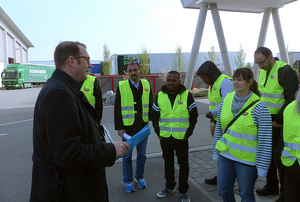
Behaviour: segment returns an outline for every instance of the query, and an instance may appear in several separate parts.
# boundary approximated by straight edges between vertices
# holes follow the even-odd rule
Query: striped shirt
[[[220,155],[226,158],[245,164],[252,166],[257,166],[258,176],[266,176],[271,162],[272,152],[272,121],[270,113],[265,103],[261,102],[256,105],[252,111],[252,115],[254,122],[255,126],[257,126],[258,130],[258,143],[256,159],[256,163],[250,163],[236,158],[231,155],[229,151],[221,152],[215,148],[217,141],[222,137],[223,133],[222,127],[220,121],[220,116],[222,108],[223,103],[222,102],[220,110],[218,114],[216,129],[214,135],[213,151],[214,151],[213,159],[218,161],[218,156]]]

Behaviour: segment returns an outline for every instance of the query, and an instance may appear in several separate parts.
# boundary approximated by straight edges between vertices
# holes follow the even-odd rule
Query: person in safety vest
[[[299,87],[297,75],[292,67],[288,64],[274,58],[270,49],[263,47],[259,47],[254,54],[254,60],[260,69],[258,84],[258,88],[261,94],[261,101],[265,103],[268,107],[272,117],[272,144],[273,153],[271,165],[266,178],[267,183],[264,187],[256,190],[257,194],[264,196],[267,195],[278,195],[279,191],[277,172],[278,168],[280,187],[280,195],[277,201],[284,201],[284,181],[285,169],[280,160],[281,152],[283,148],[283,144],[280,144],[281,140],[279,138],[282,129],[283,119],[283,112],[286,106],[294,100],[295,94]]]
[[[232,82],[232,78],[221,73],[219,69],[214,63],[210,61],[206,61],[201,65],[197,71],[197,75],[202,79],[204,83],[209,85],[208,97],[209,103],[210,101],[209,108],[209,112],[206,113],[206,117],[210,119],[210,129],[212,137],[214,136],[215,129],[216,125],[217,117],[219,111],[220,105],[223,101],[227,94],[234,91],[233,85]],[[206,184],[216,185],[217,183],[217,176],[212,177],[214,178],[209,178],[205,179]]]
[[[160,140],[160,144],[163,152],[164,165],[166,184],[166,188],[157,193],[157,197],[162,198],[170,194],[175,192],[175,187],[176,183],[174,173],[174,150],[176,154],[180,168],[179,171],[179,186],[178,188],[182,202],[190,202],[187,193],[189,187],[188,182],[189,171],[188,154],[189,146],[188,139],[192,134],[197,122],[198,113],[196,104],[192,95],[180,82],[180,74],[176,71],[170,71],[167,75],[166,84],[161,89],[153,105],[153,116],[152,120],[154,129]]]
[[[296,100],[291,103],[285,108],[283,116],[283,134],[284,148],[282,152],[281,159],[282,162],[286,167],[284,187],[285,186],[284,192],[285,190],[285,201],[290,202],[299,201],[300,197],[300,92],[299,90],[296,96]]]
[[[98,125],[98,129],[99,128],[102,140],[105,141],[105,134],[104,129],[102,125],[100,125],[101,123],[103,111],[102,93],[101,89],[100,84],[97,78],[94,76],[88,74],[87,77],[87,79],[81,82],[82,86],[80,90],[84,93],[90,104],[95,108],[97,112],[96,121]]]
[[[92,106],[96,109],[97,113],[97,115],[96,119],[98,124],[100,124],[102,119],[103,110],[102,93],[102,92],[99,81],[98,80],[95,76],[89,75],[87,75],[87,79],[80,83],[83,83],[81,89],[81,90],[85,95]]]
[[[140,71],[140,67],[138,61],[129,61],[127,67],[127,71],[129,78],[128,80],[119,81],[119,85],[116,91],[115,104],[114,114],[115,130],[117,130],[120,137],[122,137],[122,141],[126,141],[123,135],[125,133],[129,135],[129,136],[133,136],[147,125],[150,118],[150,111],[148,110],[152,108],[152,97],[153,97],[149,82],[145,79],[139,79]],[[144,178],[144,170],[146,159],[146,149],[148,137],[147,137],[136,146],[137,154],[135,180],[138,184],[139,188],[146,188],[147,184]],[[123,179],[125,187],[126,192],[130,193],[135,191],[133,184],[132,157],[132,150],[129,150],[123,158]]]
[[[238,68],[233,75],[233,85],[236,92],[229,93],[225,98],[218,114],[216,130],[214,136],[214,152],[213,159],[218,161],[218,169],[217,173],[218,185],[218,190],[224,202],[235,201],[234,190],[234,185],[236,177],[239,185],[239,194],[243,201],[255,201],[254,186],[258,176],[266,176],[268,170],[271,162],[272,150],[272,125],[270,112],[265,104],[260,101],[260,94],[257,87],[257,83],[253,78],[253,72],[248,68]],[[229,123],[237,116],[236,120],[230,125]],[[247,110],[243,112],[244,108]]]

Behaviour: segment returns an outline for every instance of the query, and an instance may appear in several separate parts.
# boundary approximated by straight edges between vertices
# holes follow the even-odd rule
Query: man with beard
[[[116,93],[114,114],[115,128],[118,132],[118,134],[122,139],[125,143],[124,133],[128,134],[129,136],[133,136],[142,129],[148,124],[149,116],[149,110],[152,106],[152,94],[149,82],[145,79],[139,79],[140,71],[140,67],[138,61],[129,61],[127,67],[127,71],[129,78],[128,80],[120,81]],[[144,179],[144,170],[146,159],[146,149],[148,137],[147,137],[136,146],[137,154],[136,169],[135,180],[138,185],[138,187],[142,189],[147,187],[147,183]],[[132,183],[133,181],[132,158],[132,150],[129,150],[127,154],[123,158],[123,179],[126,192],[130,193],[136,191]]]
[[[160,144],[163,152],[163,158],[165,163],[164,168],[165,172],[166,186],[163,190],[157,193],[158,198],[162,198],[170,194],[175,192],[175,187],[176,183],[174,173],[174,152],[175,150],[178,161],[180,167],[179,172],[179,186],[178,188],[182,202],[189,202],[190,200],[187,195],[188,187],[189,189],[188,180],[189,173],[188,152],[189,148],[188,139],[192,134],[198,117],[197,107],[192,95],[180,82],[180,74],[176,71],[170,71],[167,75],[167,79],[166,84],[159,93],[153,105],[153,113],[152,120],[154,129],[160,140]]]
[[[221,112],[220,107],[224,100],[227,94],[233,92],[234,90],[232,80],[228,75],[222,74],[218,67],[212,62],[210,61],[205,61],[199,68],[196,73],[202,79],[204,83],[209,85],[208,97],[209,103],[210,101],[209,108],[209,112],[206,113],[206,118],[210,118],[210,129],[212,137],[214,137],[214,133],[215,131],[218,113],[220,110]],[[206,184],[216,185],[217,183],[217,176],[215,176],[212,178],[205,179]]]
[[[270,49],[263,47],[259,47],[254,54],[254,59],[260,70],[258,84],[258,88],[261,94],[261,101],[265,103],[268,107],[272,117],[272,150],[273,154],[271,164],[267,176],[267,183],[262,189],[256,189],[257,194],[264,196],[267,195],[277,195],[279,192],[277,173],[276,167],[278,169],[280,186],[280,197],[275,201],[277,202],[284,201],[284,181],[285,169],[280,160],[281,152],[283,148],[282,139],[279,138],[282,129],[283,119],[283,112],[287,105],[293,101],[296,92],[299,86],[297,75],[293,68],[288,64],[274,58]]]

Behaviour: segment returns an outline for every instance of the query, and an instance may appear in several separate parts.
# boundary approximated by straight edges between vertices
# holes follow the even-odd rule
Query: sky
[[[90,0],[53,0],[49,1],[37,0],[0,0],[0,4],[35,47],[29,49],[29,61],[45,61],[53,60],[53,52],[58,43],[65,40],[78,41],[87,44],[87,50],[92,60],[102,60],[103,43],[107,45],[112,54],[130,54],[141,53],[143,46],[151,53],[174,53],[177,46],[181,46],[184,52],[191,52],[199,13],[199,9],[184,9],[180,0]],[[256,48],[263,14],[257,14],[220,11],[220,15],[228,51],[238,51],[241,44],[247,55],[246,62],[253,62],[253,53]],[[299,18],[300,2],[296,1],[278,9],[285,42],[288,46],[289,51],[300,51],[299,27],[298,22]],[[207,52],[213,44],[216,51],[220,51],[210,10],[208,10],[199,52]],[[279,51],[271,14],[265,46],[270,48],[275,55]]]

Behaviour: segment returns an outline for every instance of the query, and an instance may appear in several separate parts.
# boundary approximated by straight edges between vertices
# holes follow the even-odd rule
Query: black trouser
[[[296,160],[294,164],[291,166],[290,167],[286,167],[285,178],[285,201],[288,202],[292,202],[299,201],[300,197],[300,167],[298,161]]]
[[[285,167],[282,163],[280,157],[281,159],[281,153],[284,147],[282,135],[282,128],[280,128],[272,127],[272,158],[270,167],[268,171],[266,179],[267,179],[267,186],[268,186],[272,189],[278,189],[278,185],[277,170],[278,168],[280,187],[280,193],[283,198],[284,196],[284,181],[285,171]]]
[[[178,140],[174,138],[172,136],[168,138],[163,138],[160,142],[163,153],[164,164],[165,174],[166,184],[166,188],[171,189],[175,187],[176,183],[175,179],[174,162],[174,152],[175,150],[176,154],[178,160],[178,163],[180,167],[179,172],[179,188],[178,186],[179,193],[186,193],[189,187],[188,182],[189,170],[188,155],[188,151],[189,147],[188,140],[186,141]]]

